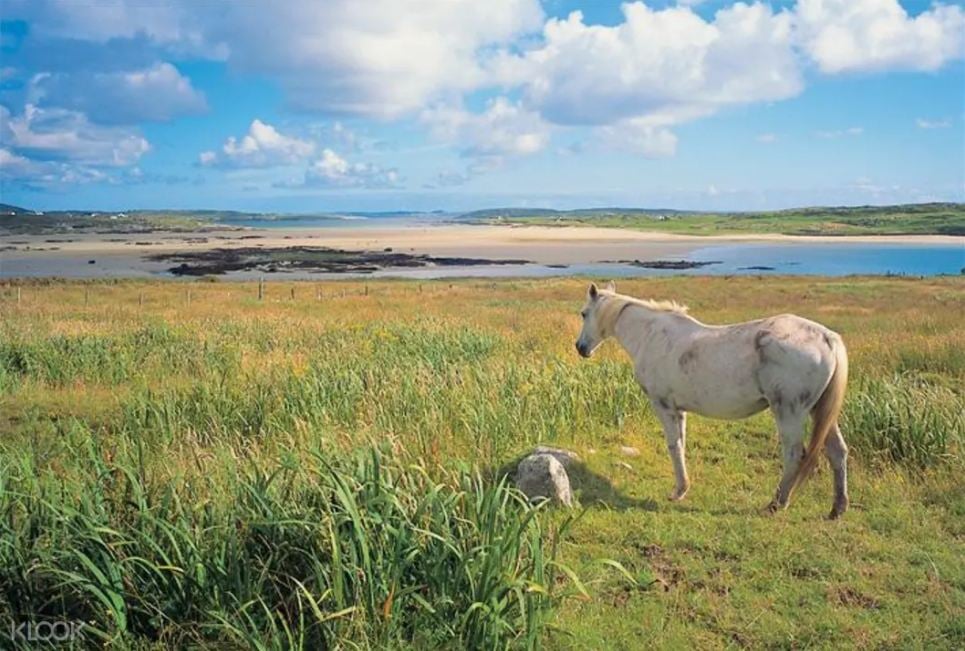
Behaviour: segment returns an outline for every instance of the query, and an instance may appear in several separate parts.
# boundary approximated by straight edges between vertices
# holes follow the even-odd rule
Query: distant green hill
[[[29,214],[33,211],[30,211],[21,207],[9,204],[0,203],[0,215],[14,215]]]
[[[214,228],[225,229],[242,228],[248,221],[275,222],[298,226],[300,220],[319,220],[329,219],[341,222],[359,217],[370,218],[401,217],[428,213],[411,211],[347,212],[278,213],[274,212],[248,212],[228,210],[168,210],[148,209],[117,211],[66,210],[36,211],[8,204],[0,204],[0,233],[33,234],[48,234],[78,232],[142,232],[173,231],[180,232]],[[437,215],[446,214],[436,210]]]
[[[210,221],[192,213],[151,211],[123,212],[68,211],[53,211],[37,212],[3,203],[0,207],[0,234],[54,234],[75,232],[130,233],[164,231],[193,231],[211,225]]]
[[[541,208],[529,208],[508,207],[472,211],[459,215],[458,220],[473,221],[499,219],[532,218],[537,217],[567,219],[576,218],[597,218],[619,216],[626,216],[657,217],[663,215],[685,215],[696,214],[696,212],[673,209],[626,208],[616,207],[590,208],[567,210],[561,210]]]
[[[755,234],[822,235],[903,235],[920,234],[965,235],[965,203],[928,203],[890,206],[810,207],[764,212],[723,212],[719,213],[665,209],[605,207],[570,210],[513,207],[479,210],[452,216],[453,221],[469,223],[545,225],[561,227],[595,226],[696,235]],[[405,211],[374,213],[359,212],[294,214],[207,210],[169,210],[93,211],[67,210],[38,212],[8,204],[0,204],[0,233],[58,233],[84,231],[110,232],[193,231],[212,227],[229,228],[250,219],[292,222],[306,218],[323,218],[342,219],[346,216],[382,217],[415,214]]]
[[[696,235],[753,234],[819,235],[826,236],[861,235],[907,235],[918,234],[965,235],[965,203],[928,203],[890,206],[831,207],[812,207],[766,212],[743,212],[721,213],[608,208],[565,211],[511,208],[469,213],[462,218],[472,221],[495,224],[516,224],[558,226],[595,226]]]

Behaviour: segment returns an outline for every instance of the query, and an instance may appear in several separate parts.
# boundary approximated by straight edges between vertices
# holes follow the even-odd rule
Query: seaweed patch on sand
[[[239,271],[256,271],[270,273],[293,271],[304,271],[322,273],[367,273],[394,268],[411,268],[443,266],[517,265],[528,264],[528,260],[448,257],[401,253],[390,251],[351,251],[321,247],[294,246],[290,247],[266,248],[241,247],[237,248],[218,248],[202,251],[189,251],[151,255],[146,258],[153,261],[164,261],[178,263],[167,270],[174,275],[191,276],[217,275]]]
[[[710,265],[721,264],[721,261],[701,261],[679,260],[660,260],[644,261],[637,259],[631,260],[601,261],[605,264],[619,264],[628,265],[641,268],[671,270],[682,270],[699,268]]]

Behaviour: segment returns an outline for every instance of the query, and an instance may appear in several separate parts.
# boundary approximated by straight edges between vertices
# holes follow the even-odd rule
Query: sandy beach
[[[14,235],[0,236],[0,277],[37,276],[107,277],[140,277],[157,275],[171,267],[170,262],[147,259],[155,254],[208,251],[219,248],[257,247],[267,249],[298,246],[325,247],[355,251],[394,251],[407,254],[492,259],[518,259],[542,265],[576,265],[628,259],[678,259],[697,249],[724,243],[788,243],[821,242],[829,245],[863,243],[924,244],[961,244],[965,248],[965,238],[949,236],[890,236],[830,237],[769,235],[690,236],[619,229],[584,227],[449,225],[426,226],[283,229],[210,230],[192,233]]]

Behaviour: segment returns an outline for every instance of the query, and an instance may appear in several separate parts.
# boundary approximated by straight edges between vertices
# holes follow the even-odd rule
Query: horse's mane
[[[615,293],[611,293],[611,297],[619,300],[621,308],[627,304],[639,305],[649,310],[663,312],[673,312],[682,314],[686,314],[689,308],[685,305],[672,300],[641,299]]]
[[[685,314],[689,311],[689,307],[672,300],[635,299],[635,298],[622,296],[628,303],[637,304],[653,311],[670,312]]]
[[[600,317],[605,329],[610,330],[621,312],[628,306],[639,306],[653,312],[662,312],[686,315],[688,310],[687,306],[671,300],[640,299],[624,295],[609,292],[605,294],[606,298],[600,307]]]

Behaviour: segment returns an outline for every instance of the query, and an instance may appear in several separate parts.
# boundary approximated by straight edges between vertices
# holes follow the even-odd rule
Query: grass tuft
[[[851,447],[876,460],[898,463],[919,470],[934,466],[950,461],[961,462],[960,452],[965,444],[965,400],[956,390],[933,383],[911,374],[896,374],[889,378],[862,377],[851,384],[843,414],[842,426]]]

